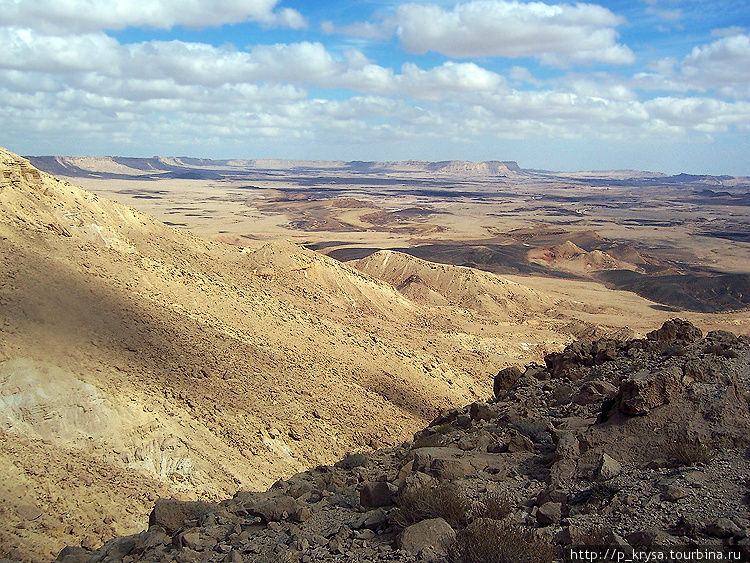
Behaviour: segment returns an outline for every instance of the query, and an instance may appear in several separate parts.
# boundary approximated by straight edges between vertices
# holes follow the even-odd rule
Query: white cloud
[[[376,40],[384,40],[389,38],[393,35],[394,27],[393,21],[388,20],[377,22],[358,22],[351,24],[338,26],[329,21],[322,22],[321,29],[325,34],[337,34]]]
[[[35,0],[0,0],[0,25],[10,25],[27,27],[54,34],[83,33],[108,29],[117,30],[129,27],[145,27],[168,29],[178,25],[193,28],[201,28],[248,21],[253,21],[272,26],[280,26],[298,29],[307,26],[304,17],[297,11],[289,8],[273,11],[279,0],[150,0],[146,2],[132,0]]]
[[[634,62],[634,55],[628,47],[617,43],[615,27],[625,21],[607,9],[593,4],[550,5],[539,2],[524,3],[516,1],[492,0],[475,0],[447,10],[437,5],[405,4],[398,7],[396,13],[397,32],[404,49],[414,53],[437,52],[453,57],[501,56],[506,57],[536,57],[548,64],[561,65],[571,62],[592,63],[628,64]]]
[[[721,38],[709,44],[694,47],[690,53],[681,60],[670,58],[659,59],[652,66],[654,72],[637,74],[635,78],[639,87],[647,89],[659,89],[685,92],[695,90],[702,92],[715,91],[724,96],[740,99],[750,99],[750,34],[737,34]]]

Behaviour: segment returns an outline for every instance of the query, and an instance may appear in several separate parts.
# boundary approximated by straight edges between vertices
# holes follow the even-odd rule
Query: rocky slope
[[[449,561],[472,562],[553,561],[570,545],[611,545],[623,550],[678,546],[731,551],[750,557],[750,515],[747,502],[750,465],[747,452],[750,445],[750,339],[719,330],[705,334],[689,323],[673,319],[641,340],[577,342],[544,358],[544,365],[502,369],[495,377],[493,399],[445,411],[403,445],[366,454],[349,454],[332,466],[321,466],[276,483],[264,493],[240,492],[219,504],[157,500],[145,532],[113,540],[94,552],[77,547],[65,548],[58,561]]]

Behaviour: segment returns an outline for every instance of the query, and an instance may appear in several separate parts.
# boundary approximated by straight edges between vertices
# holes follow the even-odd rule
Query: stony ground
[[[321,466],[276,483],[264,493],[239,492],[232,498],[215,504],[157,500],[146,532],[114,540],[93,552],[77,547],[66,548],[57,559],[68,563],[88,561],[463,561],[551,561],[560,557],[565,546],[608,544],[628,548],[647,546],[694,546],[739,549],[745,558],[750,557],[750,514],[748,507],[750,424],[750,339],[722,331],[703,333],[689,323],[674,319],[641,340],[574,342],[562,352],[546,355],[544,365],[502,369],[495,379],[495,398],[442,412],[430,425],[401,446],[365,454],[349,454],[333,466]]]

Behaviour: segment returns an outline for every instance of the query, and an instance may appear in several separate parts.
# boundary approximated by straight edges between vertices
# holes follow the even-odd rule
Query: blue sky
[[[750,7],[741,0],[619,0],[584,3],[495,0],[421,1],[184,0],[0,0],[0,144],[22,154],[182,155],[208,157],[387,160],[425,159],[517,160],[522,167],[564,170],[631,168],[672,172],[750,174]]]

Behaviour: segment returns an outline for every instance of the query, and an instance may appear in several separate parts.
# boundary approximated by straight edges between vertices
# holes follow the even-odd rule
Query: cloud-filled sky
[[[108,154],[134,156],[173,155],[211,157],[373,160],[517,160],[522,167],[567,170],[628,168],[672,172],[750,174],[750,7],[746,0],[604,0],[581,3],[507,0],[420,1],[376,0],[149,0],[0,0],[0,144],[22,154]]]

